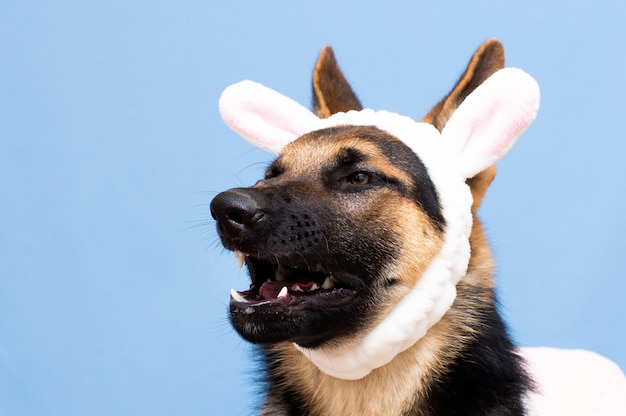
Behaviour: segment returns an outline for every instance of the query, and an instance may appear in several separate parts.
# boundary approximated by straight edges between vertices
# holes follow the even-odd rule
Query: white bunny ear
[[[219,101],[219,107],[222,118],[227,125],[245,139],[256,146],[273,153],[278,154],[285,145],[296,139],[303,134],[315,129],[316,124],[320,120],[313,113],[293,100],[277,92],[258,83],[246,80],[239,82],[228,87],[223,91]]]
[[[538,84],[532,77],[520,69],[506,68],[495,73],[469,95],[456,110],[442,131],[443,138],[455,153],[460,155],[461,171],[465,177],[469,178],[497,162],[513,145],[517,139],[534,120],[539,107],[540,95]]]

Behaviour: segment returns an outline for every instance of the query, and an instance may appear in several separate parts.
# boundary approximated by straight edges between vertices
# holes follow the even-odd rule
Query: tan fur
[[[425,397],[424,386],[430,385],[457,356],[461,348],[472,340],[474,321],[470,311],[477,305],[493,302],[491,298],[477,299],[467,294],[472,286],[493,288],[493,261],[482,226],[475,215],[489,186],[495,177],[495,166],[467,180],[474,198],[473,208],[474,224],[470,239],[472,253],[467,274],[457,288],[458,296],[451,310],[429,330],[428,335],[399,355],[390,363],[373,371],[361,380],[343,380],[329,376],[322,372],[290,343],[281,343],[271,348],[279,354],[282,365],[277,369],[294,390],[303,392],[313,410],[313,415],[399,415],[416,406],[415,397]],[[415,279],[434,256],[442,243],[441,237],[419,211],[398,201],[389,201],[386,210],[395,212],[396,217],[406,217],[408,226],[395,223],[389,231],[401,236],[405,242],[399,260],[388,273],[404,277],[403,286],[390,297],[399,298],[415,283]],[[449,95],[436,105],[423,119],[441,130],[456,107],[484,80],[504,65],[503,47],[498,40],[490,39],[476,51],[465,72]],[[361,108],[355,95],[346,92],[351,90],[336,63],[332,49],[326,47],[322,51],[316,65],[313,78],[314,106],[319,117],[327,117],[336,112]],[[311,169],[316,160],[327,160],[337,149],[320,148],[319,143],[311,143],[310,155],[304,160],[291,161],[291,166],[306,166]],[[402,171],[378,158],[377,167],[398,176],[403,176]],[[358,149],[373,155],[379,152],[374,146],[365,146],[361,142]],[[341,95],[349,97],[344,103],[334,91],[341,91]],[[339,146],[352,146],[348,137]],[[420,246],[419,259],[411,252]],[[291,153],[288,145],[282,153],[288,157]],[[459,350],[450,349],[455,344]],[[416,228],[425,231],[415,233]],[[301,147],[297,153],[303,155]],[[374,396],[377,400],[366,400]]]
[[[362,107],[357,97],[352,90],[338,66],[332,48],[327,46],[321,50],[313,75],[313,86],[314,108],[317,115],[321,118],[326,118],[335,113],[340,112],[346,112],[350,110],[360,110]]]
[[[421,409],[421,403],[414,402],[428,396],[424,386],[432,385],[447,367],[474,338],[478,320],[473,314],[480,304],[493,304],[491,291],[481,291],[479,296],[472,288],[493,288],[493,261],[482,226],[475,215],[489,186],[495,177],[495,166],[480,173],[468,181],[474,200],[472,208],[474,223],[470,237],[471,255],[467,274],[457,286],[457,297],[452,307],[444,317],[429,330],[427,335],[388,364],[375,370],[360,380],[343,380],[326,375],[290,343],[279,343],[268,348],[279,356],[280,366],[275,366],[278,378],[289,384],[290,390],[302,393],[311,409],[311,415],[401,415],[410,410]],[[386,272],[390,276],[401,276],[401,284],[388,295],[386,306],[381,311],[381,319],[412,286],[442,245],[442,235],[426,217],[424,213],[398,195],[391,192],[367,203],[380,204],[380,210],[373,209],[380,218],[362,218],[363,222],[378,221],[385,231],[400,236],[403,243],[396,261]],[[408,176],[384,158],[376,146],[359,141],[347,134],[328,145],[321,145],[318,140],[304,138],[284,148],[279,160],[290,168],[289,177],[309,177],[317,172],[336,155],[340,148],[354,146],[370,156],[375,167],[406,183],[412,181]],[[455,87],[422,119],[441,130],[458,105],[481,83],[504,65],[503,47],[496,39],[490,39],[476,51]],[[331,47],[325,47],[320,54],[313,76],[314,108],[319,117],[327,117],[338,111],[359,110],[361,106],[337,65]],[[284,414],[280,403],[271,401],[265,404],[262,415]]]
[[[389,265],[384,274],[390,277],[400,277],[401,281],[387,297],[381,313],[381,319],[415,284],[419,277],[438,252],[444,242],[441,231],[437,230],[421,209],[417,209],[414,203],[389,190],[381,190],[375,198],[370,198],[366,201],[359,201],[356,205],[352,198],[340,199],[336,201],[344,211],[353,211],[352,216],[355,220],[369,225],[391,235],[397,235],[403,245],[398,250],[398,258],[404,261]],[[313,183],[319,182],[314,176],[325,168],[326,164],[334,159],[340,150],[347,148],[355,148],[371,157],[369,164],[373,171],[384,172],[386,176],[397,179],[408,188],[412,187],[412,179],[401,169],[391,163],[374,144],[362,140],[351,130],[335,133],[332,141],[322,142],[317,135],[306,135],[283,149],[279,160],[288,173],[289,178],[309,179]],[[361,206],[364,202],[368,205],[367,217],[360,216]],[[376,320],[371,325],[376,325]]]
[[[419,341],[412,347],[400,354],[390,363],[373,371],[361,380],[343,380],[329,376],[322,372],[290,343],[279,344],[273,347],[280,355],[282,362],[279,370],[291,384],[291,386],[309,398],[309,404],[314,410],[312,415],[401,415],[415,405],[414,401],[416,397],[423,397],[427,393],[422,387],[431,384],[458,355],[462,347],[472,340],[472,317],[467,315],[466,311],[472,308],[472,303],[488,301],[487,299],[469,299],[463,295],[463,289],[484,279],[486,275],[479,273],[475,275],[468,275],[472,283],[467,282],[459,285],[459,296],[452,310],[439,322],[429,330],[428,335]],[[452,345],[458,346],[459,350],[449,350]],[[376,400],[366,400],[370,397],[376,397]],[[447,351],[447,355],[443,355],[441,351]]]
[[[474,54],[469,62],[465,71],[449,94],[431,109],[427,115],[423,117],[421,121],[432,124],[441,131],[452,114],[460,104],[475,88],[481,84],[496,71],[504,67],[504,49],[501,43],[496,39],[489,39],[480,46]]]
[[[324,166],[330,161],[334,159],[339,151],[344,148],[355,148],[371,157],[373,167],[403,181],[408,185],[411,181],[408,175],[400,169],[389,162],[375,145],[359,140],[358,136],[349,131],[333,136],[332,143],[321,144],[317,136],[305,135],[298,140],[297,144],[293,142],[286,146],[282,151],[279,161],[288,163],[290,177],[306,175],[312,173],[318,174]]]
[[[284,343],[271,347],[280,354],[282,363],[279,370],[292,387],[309,398],[309,404],[314,410],[312,415],[401,415],[415,405],[414,401],[416,397],[424,397],[423,386],[430,385],[457,356],[463,346],[471,341],[474,326],[473,315],[466,313],[478,304],[493,302],[492,298],[478,299],[464,294],[470,286],[489,287],[493,285],[492,275],[493,263],[482,229],[479,224],[472,231],[473,250],[468,273],[457,287],[458,296],[452,309],[434,326],[429,330],[428,335],[407,350],[400,354],[390,363],[373,371],[361,380],[344,380],[332,377],[322,372],[290,343]],[[413,275],[415,264],[410,261],[396,267],[407,269],[407,275]],[[414,230],[408,228],[401,233],[409,239],[405,247],[415,242],[409,236]],[[441,239],[439,235],[433,247],[441,245]],[[449,346],[458,346],[458,350],[450,350]],[[367,400],[368,397],[376,397],[376,400]],[[448,351],[447,355],[443,355],[441,351]],[[412,215],[401,209],[403,214]]]
[[[467,96],[479,85],[498,70],[504,68],[505,62],[503,45],[496,39],[489,39],[479,47],[472,57],[465,71],[451,92],[432,108],[421,121],[432,124],[441,131],[454,111]],[[495,177],[497,167],[493,166],[468,180],[474,201],[472,209],[474,214],[480,205],[488,187]]]

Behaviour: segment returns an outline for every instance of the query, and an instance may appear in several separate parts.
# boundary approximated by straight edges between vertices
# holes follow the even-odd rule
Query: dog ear
[[[341,71],[336,61],[333,50],[330,46],[325,46],[321,51],[315,66],[313,74],[312,86],[313,98],[313,106],[315,114],[320,118],[327,118],[336,113],[362,109],[362,105]]]
[[[504,68],[504,50],[502,44],[496,39],[492,38],[483,43],[474,54],[469,62],[465,71],[449,94],[431,109],[427,115],[423,117],[420,121],[434,125],[441,132],[445,125],[456,109],[467,97],[471,93],[489,77],[499,70]]]
[[[491,38],[482,44],[473,55],[465,71],[449,94],[431,109],[427,115],[423,117],[421,121],[432,124],[441,132],[452,114],[471,92],[481,84],[490,76],[505,66],[504,49],[499,40]],[[496,167],[492,166],[475,175],[467,181],[472,193],[473,199],[472,212],[477,211],[488,188],[496,176]]]
[[[539,106],[540,94],[537,82],[528,74],[518,68],[505,68],[495,73],[473,91],[459,106],[449,119],[442,131],[442,138],[450,149],[459,156],[460,169],[465,178],[471,178],[481,171],[495,164],[513,145],[517,139],[534,120]]]
[[[305,133],[316,129],[319,118],[307,109],[295,101],[275,91],[260,84],[245,80],[227,87],[223,92],[219,101],[219,109],[224,122],[233,130],[245,139],[254,145],[272,153],[278,154],[283,147]]]

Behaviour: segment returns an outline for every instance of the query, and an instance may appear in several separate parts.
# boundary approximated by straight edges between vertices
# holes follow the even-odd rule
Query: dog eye
[[[272,165],[267,169],[265,174],[264,179],[267,180],[280,176],[284,171],[281,167],[276,166]]]
[[[350,183],[357,185],[366,185],[370,183],[371,181],[371,177],[368,173],[359,171],[354,173],[349,176],[349,179]]]

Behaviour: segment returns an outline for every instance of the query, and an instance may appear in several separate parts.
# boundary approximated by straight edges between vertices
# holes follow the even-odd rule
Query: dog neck
[[[425,165],[437,191],[446,223],[443,246],[409,293],[391,310],[389,314],[362,338],[346,346],[309,349],[293,344],[324,373],[337,378],[351,380],[361,379],[372,371],[390,362],[399,354],[414,345],[434,325],[438,322],[451,307],[456,297],[456,285],[466,273],[470,256],[469,236],[472,228],[471,206],[472,202],[471,193],[462,174],[456,171],[452,156],[442,144],[439,132],[431,125],[417,122],[407,117],[384,111],[363,110],[359,112],[338,113],[323,121],[326,127],[345,124],[362,125],[375,125],[399,138],[417,154]]]

